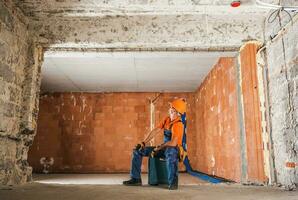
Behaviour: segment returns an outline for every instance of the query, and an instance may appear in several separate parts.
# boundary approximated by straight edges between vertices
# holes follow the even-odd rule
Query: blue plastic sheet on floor
[[[183,162],[186,168],[187,173],[189,173],[191,175],[201,179],[205,181],[207,181],[214,184],[222,183],[223,181],[223,180],[216,178],[200,172],[194,171],[193,170],[189,162],[189,161],[188,157],[186,157]]]
[[[191,166],[187,155],[183,161],[183,162],[186,168],[186,171],[191,175],[199,178],[206,181],[210,182],[214,184],[217,184],[223,182],[223,180],[216,178],[200,172],[194,171]],[[187,130],[187,126],[186,113],[185,113],[181,115],[181,120],[184,126],[184,131],[182,141],[182,145],[185,152],[187,152],[186,137]]]

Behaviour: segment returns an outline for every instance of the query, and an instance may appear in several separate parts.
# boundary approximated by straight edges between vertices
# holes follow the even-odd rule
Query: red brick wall
[[[258,84],[256,56],[258,49],[260,45],[256,43],[248,43],[242,47],[240,53],[241,67],[242,89],[244,109],[244,119],[246,136],[247,156],[247,181],[252,182],[266,182],[267,178],[264,171],[263,144],[262,140],[261,119],[260,104],[260,100],[258,90]]]
[[[50,171],[55,172],[76,172],[80,173],[99,172],[128,172],[130,167],[131,151],[136,143],[143,139],[145,133],[149,132],[150,122],[150,110],[149,99],[155,97],[157,93],[59,93],[41,96],[37,135],[29,152],[29,161],[35,172],[40,172],[42,167],[38,160],[43,157],[53,157],[55,162]],[[237,86],[235,58],[221,58],[204,80],[195,93],[163,93],[155,104],[155,125],[167,114],[168,104],[174,97],[186,97],[188,104],[188,151],[191,163],[194,169],[209,174],[240,182],[241,172],[240,166],[241,162],[240,151],[240,132],[237,90]],[[258,101],[258,96],[255,89],[256,85],[256,72],[251,61],[255,61],[256,47],[247,48],[240,53],[242,73],[241,77],[243,81],[241,86],[243,95],[244,121],[247,142],[248,180],[256,182],[265,180],[263,167],[262,146],[260,135]],[[155,142],[162,143],[162,133]],[[147,163],[143,162],[143,169],[145,172]],[[179,169],[183,169],[181,164]]]
[[[198,89],[195,96],[196,104],[196,108],[197,152],[196,156],[197,161],[194,167],[198,170],[205,173],[232,180],[239,182],[241,176],[240,163],[240,148],[237,103],[237,93],[236,86],[237,82],[236,77],[236,73],[235,58],[221,58],[208,75]]]
[[[130,167],[131,150],[136,143],[143,139],[145,133],[149,132],[150,124],[150,113],[149,98],[155,97],[156,93],[54,93],[56,94],[45,95],[41,97],[37,133],[33,145],[30,149],[28,159],[35,172],[42,172],[42,167],[39,160],[43,157],[54,157],[54,164],[51,168],[51,172],[77,172],[81,173],[102,172],[128,172]],[[188,113],[189,124],[188,129],[188,139],[191,160],[195,162],[195,122],[194,105],[193,93],[163,93],[156,103],[156,124],[167,114],[168,104],[174,97],[183,97],[187,99],[189,112]],[[162,135],[160,135],[156,142],[162,142]],[[143,169],[146,170],[146,162],[144,162]]]

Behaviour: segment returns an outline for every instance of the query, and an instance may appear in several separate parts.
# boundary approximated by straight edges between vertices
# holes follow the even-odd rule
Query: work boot
[[[142,180],[140,179],[131,178],[130,180],[124,181],[123,180],[123,185],[130,186],[141,186],[142,184]]]
[[[171,183],[168,187],[169,190],[177,190],[178,188],[178,178],[175,178],[172,184]]]
[[[171,190],[177,190],[178,188],[178,184],[172,184],[168,186],[168,189]]]

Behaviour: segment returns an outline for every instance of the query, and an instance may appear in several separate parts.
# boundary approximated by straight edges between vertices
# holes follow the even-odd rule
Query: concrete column
[[[40,48],[37,48],[33,41],[35,37],[28,30],[28,22],[24,16],[18,11],[10,1],[0,2],[0,93],[0,184],[9,185],[24,183],[31,180],[32,169],[27,162],[27,154],[29,147],[33,140],[35,133],[38,105],[40,81],[40,69],[42,58],[42,52]]]

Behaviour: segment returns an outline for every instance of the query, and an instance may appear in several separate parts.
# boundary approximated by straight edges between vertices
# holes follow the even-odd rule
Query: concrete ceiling
[[[154,8],[166,10],[175,8],[180,10],[184,8],[191,7],[194,9],[194,6],[223,6],[231,4],[231,0],[156,0],[154,1],[140,0],[79,0],[73,1],[75,0],[24,0],[20,1],[18,0],[14,0],[15,4],[28,16],[33,17],[59,15],[67,13],[86,13],[90,12],[94,13],[98,12],[105,13],[110,13],[110,14],[122,12],[123,13],[132,11],[137,12],[147,11],[151,8]],[[251,5],[255,2],[252,0],[242,0],[242,5]]]
[[[63,50],[76,49],[95,49],[110,48],[117,49],[121,48],[134,50],[140,48],[144,50],[154,48],[193,48],[219,51],[227,49],[235,49],[240,47],[243,41],[254,40],[263,40],[263,28],[265,16],[268,10],[259,8],[255,6],[254,0],[242,0],[242,5],[237,8],[233,8],[229,5],[233,0],[21,0],[12,0],[30,20],[29,29],[36,34],[38,43],[47,48]],[[262,0],[267,2],[272,0]]]
[[[178,10],[176,11],[190,10],[194,11],[197,7],[210,6],[214,7],[222,6],[226,6],[230,7],[230,3],[234,0],[152,0],[94,0],[21,0],[13,0],[17,6],[21,8],[21,10],[28,16],[33,17],[60,15],[60,16],[66,13],[75,13],[79,14],[94,13],[102,13],[111,14],[115,13],[120,14],[132,12],[138,13],[143,12],[153,11],[152,9],[161,11]],[[254,6],[256,0],[241,0],[241,6]],[[279,0],[262,0],[263,2],[270,3],[277,3]]]
[[[235,56],[235,53],[213,53],[173,52],[129,52],[99,53],[49,52],[45,54],[45,60],[42,69],[42,92],[111,92],[156,92],[160,91],[169,92],[186,92],[196,90],[199,85],[220,57],[225,56]]]

